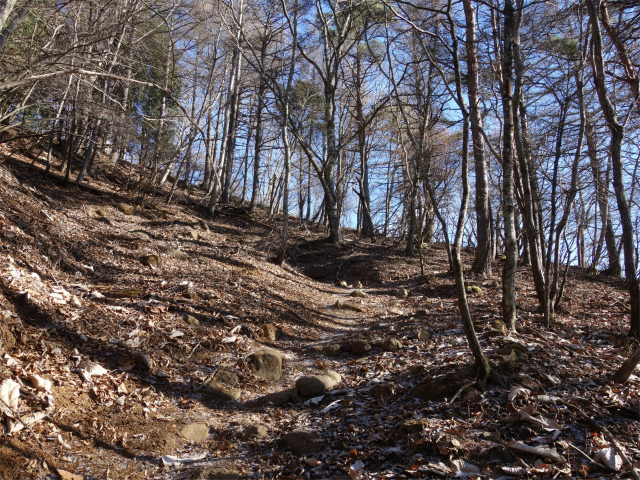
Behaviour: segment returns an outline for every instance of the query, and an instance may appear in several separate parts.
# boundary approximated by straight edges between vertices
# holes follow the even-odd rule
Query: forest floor
[[[634,348],[626,335],[629,307],[623,281],[570,268],[563,303],[550,330],[543,327],[528,267],[518,267],[518,332],[507,332],[500,320],[500,261],[495,261],[493,277],[469,277],[469,302],[482,346],[502,380],[474,389],[473,362],[461,324],[444,246],[425,247],[423,276],[418,257],[406,257],[402,244],[389,239],[363,240],[347,229],[342,246],[324,243],[325,231],[291,219],[291,238],[286,263],[280,267],[269,262],[279,246],[281,219],[271,222],[264,210],[250,217],[240,203],[220,207],[214,219],[206,219],[200,193],[177,192],[174,203],[167,205],[158,191],[148,195],[143,208],[134,208],[136,196],[124,189],[127,169],[119,168],[102,178],[64,187],[58,173],[49,178],[30,158],[5,150],[0,152],[0,395],[4,432],[0,439],[0,479],[165,479],[304,478],[351,479],[467,477],[478,478],[616,478],[633,475],[640,459],[638,376],[620,386],[607,380]],[[472,259],[471,250],[463,257],[468,267]],[[616,451],[626,454],[626,465]]]

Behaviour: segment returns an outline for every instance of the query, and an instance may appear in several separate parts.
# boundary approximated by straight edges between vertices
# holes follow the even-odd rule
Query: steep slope
[[[136,210],[133,197],[122,190],[124,170],[85,186],[62,186],[58,178],[46,178],[39,167],[18,154],[2,157],[0,168],[0,307],[1,359],[0,392],[8,432],[0,440],[0,473],[6,478],[131,478],[421,478],[465,472],[479,476],[519,473],[547,477],[612,474],[605,468],[580,457],[579,450],[601,464],[608,462],[596,453],[612,446],[607,434],[592,435],[595,427],[579,415],[584,410],[621,443],[632,460],[638,460],[638,379],[634,376],[625,387],[608,385],[606,377],[628,353],[629,344],[624,336],[627,307],[622,283],[571,271],[566,302],[552,333],[542,331],[527,269],[520,269],[520,332],[507,335],[499,319],[499,284],[496,278],[476,279],[470,283],[472,309],[483,343],[503,381],[482,392],[474,390],[470,355],[460,325],[443,247],[434,244],[426,253],[426,276],[420,278],[418,260],[406,258],[394,242],[362,243],[348,232],[344,246],[327,245],[314,227],[294,227],[288,261],[282,268],[268,262],[278,245],[280,228],[262,213],[250,219],[241,206],[222,207],[214,220],[204,218],[201,204],[181,191],[177,205],[165,205],[159,191]]]

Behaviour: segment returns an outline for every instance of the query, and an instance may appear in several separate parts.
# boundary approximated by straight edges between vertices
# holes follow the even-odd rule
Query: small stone
[[[261,326],[261,332],[263,338],[269,341],[276,341],[282,336],[282,332],[280,328],[275,325],[271,324],[266,324]]]
[[[233,387],[237,386],[239,382],[238,376],[234,373],[227,370],[218,370],[215,375],[214,378],[218,381],[228,386]]]
[[[334,308],[349,310],[359,312],[364,312],[364,309],[361,307],[345,301],[346,300],[340,299],[334,304]]]
[[[302,431],[295,431],[287,434],[283,437],[283,441],[286,447],[295,455],[305,455],[321,451],[325,446],[325,441],[315,433]]]
[[[194,423],[184,427],[181,431],[181,436],[190,442],[199,442],[203,440],[208,436],[209,432],[209,428],[207,425],[200,423]]]
[[[186,320],[187,323],[191,325],[196,327],[200,325],[200,323],[198,319],[193,316],[189,315],[187,315]]]
[[[196,292],[192,291],[187,291],[183,293],[183,297],[195,302],[199,301],[201,300],[199,296]]]
[[[171,257],[177,260],[185,261],[189,259],[189,255],[188,254],[177,249],[175,249],[165,245],[159,245],[158,247],[162,252]]]
[[[250,363],[254,368],[256,375],[257,375],[267,380],[275,381],[280,380],[282,372],[282,357],[280,353],[275,350],[269,349],[263,349],[249,355],[248,359]]]
[[[394,291],[394,295],[398,298],[403,299],[408,297],[408,291],[404,288],[400,288]]]
[[[372,348],[371,344],[363,340],[355,340],[349,343],[349,347],[352,354],[360,356],[364,356],[370,352]]]
[[[381,347],[384,351],[389,352],[394,352],[399,351],[402,347],[402,343],[396,338],[389,338],[382,343]]]
[[[245,428],[243,432],[243,438],[246,440],[254,440],[263,438],[267,436],[268,430],[267,426],[262,424],[258,424],[254,425],[250,425]]]
[[[136,210],[132,207],[123,203],[118,203],[116,206],[122,213],[128,216],[133,215],[134,215],[135,211]]]
[[[418,332],[417,337],[419,341],[426,341],[430,339],[431,339],[431,334],[430,332],[425,330],[422,330]]]
[[[204,394],[213,399],[225,401],[237,400],[240,398],[241,392],[239,389],[230,388],[222,383],[215,380],[211,380],[205,387],[203,390]]]
[[[330,390],[341,381],[341,375],[334,371],[328,371],[321,375],[311,376],[303,376],[296,381],[296,386],[298,393],[301,397],[310,398],[316,397],[324,394],[325,392]]]
[[[404,315],[404,311],[400,309],[393,307],[389,309],[389,313],[394,314],[392,315],[402,316]]]
[[[332,343],[326,345],[323,350],[324,354],[331,357],[335,357],[340,355],[342,351],[342,344]]]
[[[342,351],[342,345],[338,343],[329,343],[323,344],[315,345],[311,347],[311,351],[315,353],[322,354],[332,357],[338,356]]]
[[[339,281],[338,283],[338,287],[339,286],[343,288],[348,288],[348,286],[347,282],[343,281]]]
[[[393,386],[389,384],[383,383],[385,384],[376,384],[370,389],[370,393],[373,397],[378,399],[387,398],[393,395],[394,391]]]
[[[369,296],[367,293],[361,290],[354,290],[350,295],[351,297],[362,298],[368,298]]]

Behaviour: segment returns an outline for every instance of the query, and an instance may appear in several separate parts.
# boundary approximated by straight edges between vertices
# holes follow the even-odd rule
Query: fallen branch
[[[638,347],[631,355],[628,359],[624,361],[620,367],[612,377],[611,379],[613,382],[622,384],[626,382],[634,371],[640,361],[640,347]]]

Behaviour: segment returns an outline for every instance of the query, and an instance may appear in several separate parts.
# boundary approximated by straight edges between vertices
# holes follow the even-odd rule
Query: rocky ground
[[[564,301],[552,330],[543,329],[527,267],[519,267],[519,332],[507,332],[500,320],[499,260],[493,277],[469,279],[469,297],[481,342],[499,376],[483,390],[474,389],[472,361],[457,311],[454,286],[442,245],[425,248],[425,275],[421,275],[419,260],[402,254],[403,246],[391,240],[363,241],[347,230],[343,246],[323,243],[324,232],[292,221],[292,237],[287,262],[281,267],[269,262],[279,246],[279,222],[260,212],[251,218],[240,204],[221,207],[214,219],[206,219],[200,193],[179,192],[173,205],[163,204],[160,192],[146,197],[143,208],[135,208],[136,193],[124,191],[126,168],[82,186],[63,186],[57,175],[50,179],[28,158],[5,150],[0,162],[0,400],[5,433],[0,438],[0,479],[132,479],[337,478],[354,479],[461,477],[486,478],[615,478],[634,475],[640,457],[638,377],[621,386],[606,380],[634,348],[625,335],[629,308],[622,281],[570,269]]]

